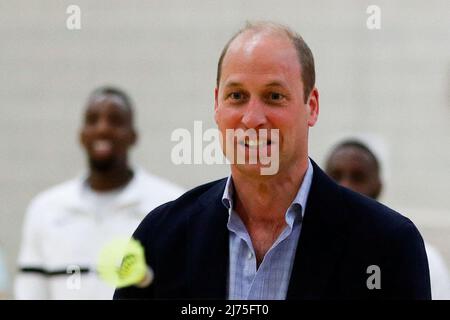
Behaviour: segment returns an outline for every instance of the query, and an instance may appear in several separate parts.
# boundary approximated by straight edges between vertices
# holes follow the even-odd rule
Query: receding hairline
[[[288,27],[283,25],[272,22],[254,22],[256,23],[247,22],[246,26],[237,32],[234,37],[230,39],[229,44],[230,44],[239,37],[249,33],[252,34],[263,34],[283,37],[287,40],[291,41],[296,37],[301,37]]]
[[[300,69],[300,78],[303,82],[305,99],[306,100],[313,89],[315,85],[315,74],[314,59],[311,50],[304,40],[301,35],[284,25],[278,23],[267,21],[260,21],[256,22],[247,22],[244,28],[241,29],[233,35],[223,48],[218,62],[216,82],[217,89],[219,87],[222,71],[223,62],[232,43],[238,38],[248,33],[256,34],[261,33],[269,35],[285,37],[292,46],[292,48],[296,51]]]
[[[226,56],[230,48],[235,41],[236,40],[241,37],[248,34],[255,35],[260,34],[264,34],[268,36],[282,37],[286,39],[291,44],[293,49],[296,50],[293,40],[297,35],[289,28],[280,24],[273,22],[247,22],[244,28],[241,29],[233,35],[231,39],[228,41],[223,49],[222,54],[220,57],[219,62],[220,69],[218,73],[217,82],[217,87],[219,87],[220,76],[221,74],[221,69]],[[302,68],[301,63],[299,68]]]

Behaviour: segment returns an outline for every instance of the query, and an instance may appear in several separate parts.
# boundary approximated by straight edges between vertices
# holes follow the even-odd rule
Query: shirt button
[[[249,252],[247,256],[247,257],[249,260],[253,258],[253,253],[251,252]]]

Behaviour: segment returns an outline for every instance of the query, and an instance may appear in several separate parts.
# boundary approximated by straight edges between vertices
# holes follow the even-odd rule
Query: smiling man
[[[142,168],[130,166],[128,158],[129,150],[138,141],[133,119],[133,107],[127,95],[119,89],[111,87],[103,87],[94,91],[88,99],[82,127],[80,131],[80,141],[86,152],[88,167],[88,172],[75,179],[53,188],[37,196],[32,202],[26,214],[19,263],[20,270],[15,285],[15,296],[20,299],[111,299],[114,289],[101,282],[96,272],[97,258],[102,247],[110,241],[121,236],[129,236],[149,211],[163,203],[176,198],[182,193],[181,189],[164,180],[146,173]]]
[[[215,93],[215,120],[223,138],[222,147],[231,164],[230,177],[197,187],[176,200],[159,207],[146,217],[133,235],[145,245],[147,261],[154,271],[154,282],[146,288],[129,287],[117,290],[114,298],[287,299],[430,299],[430,288],[427,263],[422,238],[412,222],[388,208],[337,185],[308,157],[308,130],[315,125],[319,114],[319,94],[315,84],[314,60],[310,49],[301,37],[287,28],[277,24],[263,22],[249,25],[235,35],[224,48],[219,60]],[[259,159],[255,163],[250,161],[236,162],[233,155],[240,154],[248,161],[254,148],[263,150],[265,154],[279,153],[279,169],[272,174],[262,174],[261,169],[266,165]],[[244,138],[226,134],[227,130],[259,132]],[[260,135],[261,130],[266,130],[268,135]],[[277,139],[273,139],[272,132],[277,132]]]

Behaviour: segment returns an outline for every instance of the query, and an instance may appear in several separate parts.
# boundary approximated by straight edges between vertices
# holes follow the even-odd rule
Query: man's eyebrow
[[[280,81],[272,81],[268,83],[264,86],[269,87],[286,87],[285,83]]]
[[[265,87],[286,87],[285,83],[281,81],[275,80],[276,81],[272,81],[266,84],[265,83]],[[224,87],[241,87],[242,85],[242,83],[235,81],[232,81],[225,83]]]
[[[228,87],[240,87],[243,85],[240,82],[233,81],[225,83],[225,85],[223,86]]]

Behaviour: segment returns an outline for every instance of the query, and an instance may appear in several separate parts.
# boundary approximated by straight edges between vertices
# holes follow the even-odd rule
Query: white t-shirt
[[[100,219],[107,217],[110,212],[114,210],[114,206],[116,205],[115,201],[123,190],[126,188],[123,187],[108,191],[104,192],[100,192],[92,189],[86,181],[82,184],[82,191],[81,189],[82,196],[85,202],[88,207],[92,208],[93,213]]]
[[[17,276],[15,283],[15,296],[19,299],[111,299],[115,289],[102,282],[96,271],[97,262],[101,249],[112,240],[121,237],[130,237],[144,217],[153,209],[164,203],[175,199],[183,193],[182,189],[162,179],[148,174],[141,169],[135,171],[135,175],[125,187],[109,192],[97,192],[88,187],[84,176],[55,187],[39,195],[33,200],[26,213],[18,264],[22,271]]]
[[[446,266],[443,258],[437,249],[427,243],[425,243],[429,266],[430,274],[431,287],[432,297],[433,300],[450,300],[450,277],[449,272]]]
[[[0,294],[6,294],[7,291],[9,286],[9,280],[8,273],[4,257],[2,250],[0,248]]]

